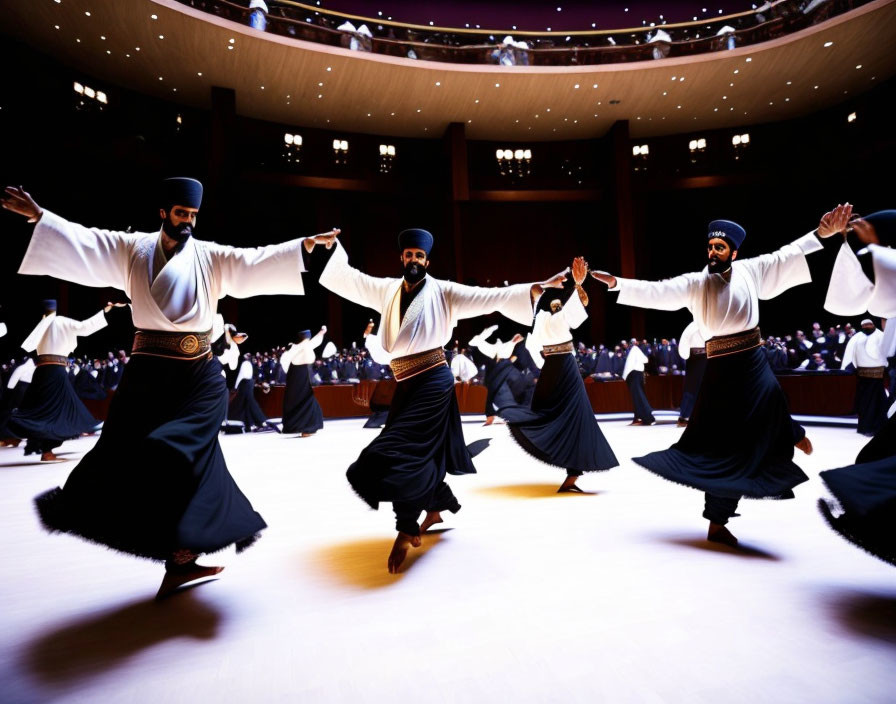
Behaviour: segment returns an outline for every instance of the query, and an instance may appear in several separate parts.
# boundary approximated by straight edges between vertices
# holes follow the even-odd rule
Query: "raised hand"
[[[851,224],[851,228],[852,230],[864,244],[879,244],[879,239],[873,225],[860,218],[855,220]]]
[[[588,265],[583,257],[576,257],[573,261],[571,272],[576,285],[581,285],[584,281],[588,272]]]
[[[844,204],[840,204],[833,210],[823,215],[819,223],[817,230],[819,237],[826,238],[845,231],[852,213],[853,206],[848,203]]]
[[[22,186],[17,187],[9,186],[4,189],[4,193],[0,198],[0,204],[6,209],[24,216],[31,220],[39,219],[43,211],[26,191],[25,192]]]
[[[316,244],[324,245],[329,250],[335,245],[336,239],[341,233],[341,229],[335,228],[330,231],[306,238],[304,242],[305,249],[310,253]]]

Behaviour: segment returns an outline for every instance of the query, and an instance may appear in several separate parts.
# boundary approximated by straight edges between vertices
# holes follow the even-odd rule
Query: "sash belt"
[[[857,367],[856,372],[858,377],[880,379],[884,378],[886,367]]]
[[[750,350],[760,346],[761,342],[761,336],[759,328],[757,327],[751,330],[734,334],[714,337],[706,341],[706,353],[708,358],[730,355]]]
[[[211,356],[210,341],[210,332],[193,332],[185,333],[149,330],[151,331],[137,331],[135,335],[132,354],[138,354],[177,359],[188,361]]]
[[[51,365],[68,366],[68,361],[67,357],[59,355],[46,354],[44,355],[37,355],[36,362],[36,366]]]
[[[545,357],[555,355],[568,354],[574,352],[573,342],[571,340],[563,343],[548,345],[544,345],[542,352]]]
[[[396,382],[404,381],[433,368],[447,364],[444,348],[436,348],[428,351],[395,358],[389,363]]]

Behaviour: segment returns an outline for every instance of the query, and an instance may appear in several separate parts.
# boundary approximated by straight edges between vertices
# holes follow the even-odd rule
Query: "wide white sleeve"
[[[868,245],[873,259],[875,278],[874,291],[868,303],[868,310],[872,315],[887,319],[896,318],[896,250],[878,245],[872,245]]]
[[[491,359],[495,358],[497,354],[497,345],[486,341],[482,339],[478,339],[475,344],[472,339],[468,345],[477,347],[482,354]]]
[[[320,278],[321,285],[340,296],[350,301],[375,310],[381,313],[387,293],[395,284],[395,279],[381,278],[367,275],[352,267],[348,263],[348,255],[338,241]]]
[[[6,324],[2,322],[0,322],[0,337],[4,337],[7,333],[8,332]]]
[[[315,349],[321,345],[323,341],[325,335],[325,331],[320,331],[312,337],[309,342],[311,348]]]
[[[228,295],[238,298],[245,298],[258,295],[304,295],[304,288],[301,274],[305,271],[302,253],[304,238],[298,238],[284,243],[253,248],[240,248],[208,243],[208,250],[219,285],[219,298]]]
[[[845,349],[841,365],[841,369],[846,369],[851,364],[855,365],[855,348],[859,338],[859,334],[864,335],[864,333],[855,333],[848,343]]]
[[[759,299],[770,299],[795,286],[811,282],[811,274],[806,259],[806,255],[824,248],[813,231],[774,252],[741,261],[741,267],[749,271],[757,285]]]
[[[574,291],[572,295],[563,306],[562,310],[557,314],[563,316],[569,328],[574,329],[580,326],[588,317],[587,312],[581,301],[578,291]]]
[[[131,247],[137,239],[135,235],[86,227],[69,221],[45,209],[35,228],[18,273],[28,275],[45,275],[87,286],[98,287],[112,287],[126,291]]]
[[[494,312],[498,312],[510,319],[525,325],[530,325],[533,317],[531,294],[532,284],[519,284],[498,288],[468,286],[448,281],[441,281],[453,320],[476,317]]]
[[[69,326],[74,335],[81,337],[88,336],[107,326],[107,321],[104,311],[100,310],[97,314],[83,321],[78,321],[69,319]]]
[[[279,360],[282,367],[285,369],[289,366],[302,350],[303,346],[308,343],[304,341],[293,345],[282,353]]]
[[[656,282],[616,277],[617,286],[608,290],[613,291],[619,291],[618,303],[626,305],[659,310],[676,310],[689,306],[693,287],[699,284],[700,274],[687,274]]]
[[[860,315],[866,311],[874,286],[864,273],[858,258],[845,240],[839,251],[832,271],[831,278],[824,304],[826,310],[836,315],[845,316]]]

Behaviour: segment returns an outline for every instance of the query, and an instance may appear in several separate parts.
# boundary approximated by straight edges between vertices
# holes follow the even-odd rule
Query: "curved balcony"
[[[390,21],[378,18],[341,14],[314,6],[287,0],[267,0],[268,12],[225,0],[177,0],[187,6],[270,33],[300,40],[389,56],[458,64],[496,64],[510,66],[579,66],[626,63],[696,55],[754,45],[781,38],[825,21],[863,5],[871,0],[781,0],[766,3],[756,10],[692,22],[611,30],[538,32],[493,29],[489,30],[426,26]]]

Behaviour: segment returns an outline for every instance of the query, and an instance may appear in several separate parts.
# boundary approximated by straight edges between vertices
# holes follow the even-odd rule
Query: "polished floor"
[[[503,426],[482,427],[481,419],[465,418],[467,439],[494,438],[477,462],[479,474],[449,480],[464,507],[413,553],[401,575],[388,575],[385,561],[394,535],[390,510],[371,511],[348,489],[343,470],[377,431],[362,429],[360,420],[333,421],[316,437],[301,439],[271,433],[221,437],[231,472],[270,525],[259,544],[239,557],[227,552],[208,561],[227,565],[221,577],[158,604],[153,602],[161,567],[41,529],[29,503],[34,494],[59,484],[95,439],[83,438],[61,448],[68,462],[41,466],[17,450],[0,449],[0,702],[458,702],[681,702],[715,704],[733,702],[893,702],[896,690],[896,570],[848,544],[826,528],[814,505],[824,491],[817,472],[851,462],[864,440],[851,429],[809,428],[816,454],[796,459],[811,477],[792,502],[746,501],[732,527],[746,547],[738,552],[705,542],[700,494],[655,478],[626,458],[672,444],[681,432],[670,421],[648,429],[614,421],[602,425],[623,466],[579,481],[591,495],[556,495],[562,472],[538,464],[520,452]]]

